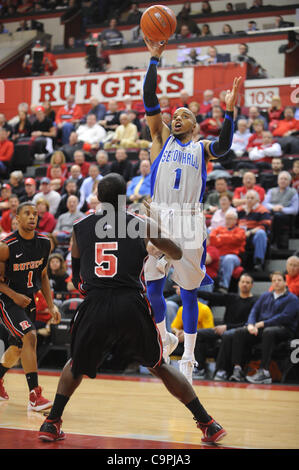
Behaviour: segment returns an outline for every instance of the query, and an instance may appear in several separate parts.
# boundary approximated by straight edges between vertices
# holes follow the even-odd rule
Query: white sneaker
[[[174,334],[167,332],[166,338],[164,342],[163,343],[163,357],[166,363],[169,364],[170,362],[170,355],[176,348],[178,344],[178,339]]]
[[[197,363],[194,359],[190,358],[182,358],[179,362],[179,369],[181,373],[185,376],[191,385],[192,385],[192,381],[194,366],[198,364]]]

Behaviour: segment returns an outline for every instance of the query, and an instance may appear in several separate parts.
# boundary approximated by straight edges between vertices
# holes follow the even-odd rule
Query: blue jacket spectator
[[[151,172],[150,164],[149,160],[142,160],[140,164],[140,176],[135,176],[129,184],[127,190],[127,197],[133,202],[139,202],[142,197],[146,196],[151,194],[151,177],[150,170]]]

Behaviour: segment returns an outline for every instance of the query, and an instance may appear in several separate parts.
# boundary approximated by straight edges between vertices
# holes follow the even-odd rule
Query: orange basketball
[[[171,9],[166,6],[162,5],[154,5],[145,10],[141,18],[140,25],[143,32],[146,38],[156,42],[164,41],[173,35],[176,29],[177,23],[176,17],[174,13]]]

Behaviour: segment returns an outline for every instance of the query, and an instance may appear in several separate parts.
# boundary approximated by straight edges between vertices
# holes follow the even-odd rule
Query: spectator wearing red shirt
[[[85,178],[89,176],[89,173],[90,163],[86,162],[84,152],[80,150],[77,150],[74,154],[74,165],[78,165],[80,168],[82,177]]]
[[[278,121],[284,118],[284,109],[281,104],[281,100],[279,96],[273,96],[272,99],[271,106],[268,110],[268,112],[269,130],[272,132],[278,124]]]
[[[259,195],[259,196],[261,204],[265,197],[265,189],[260,186],[256,184],[256,178],[254,173],[250,172],[246,172],[243,176],[243,186],[235,188],[233,198],[233,206],[238,207],[245,204],[246,203],[246,199],[245,197],[248,190],[255,190]]]
[[[262,145],[263,141],[263,137],[264,123],[261,119],[256,119],[253,123],[253,133],[249,138],[248,143],[246,149],[248,153],[255,147]]]
[[[64,184],[66,180],[67,179],[62,176],[62,170],[60,165],[54,165],[51,167],[50,174],[50,185],[52,190],[56,191],[61,194],[61,192],[64,186]]]
[[[1,186],[0,195],[0,216],[2,212],[9,209],[9,198],[12,194],[12,189],[10,185],[6,183]]]
[[[210,118],[206,118],[200,125],[200,130],[203,136],[206,138],[219,136],[222,127],[223,119],[223,112],[220,106],[214,106],[212,109],[212,117]]]
[[[294,117],[294,111],[292,107],[286,107],[284,113],[284,119],[278,121],[277,125],[273,131],[273,136],[277,138],[277,140],[280,144],[284,152],[290,154],[295,154],[299,153],[299,139],[297,134],[299,130],[299,120]]]
[[[299,297],[299,257],[297,256],[292,256],[287,259],[286,266],[286,270],[287,272],[286,277],[286,281],[289,292],[293,293]]]
[[[256,146],[250,150],[249,155],[250,160],[258,163],[263,162],[268,164],[268,168],[270,169],[272,160],[275,157],[282,157],[282,151],[281,147],[279,143],[273,141],[273,137],[270,131],[262,131],[262,144]]]
[[[13,156],[14,152],[14,143],[9,140],[8,139],[8,132],[5,128],[0,128],[0,173],[2,174],[6,174],[10,162]]]
[[[49,208],[50,208],[49,204],[47,200],[41,198],[41,199],[37,200],[36,204],[38,215],[38,221],[37,228],[40,232],[47,233],[51,233],[54,229],[56,225],[56,220],[54,217],[54,215],[49,212]]]
[[[69,95],[66,100],[66,104],[59,109],[56,115],[56,123],[57,127],[61,130],[61,134],[62,144],[64,145],[68,143],[71,132],[75,130],[75,125],[83,118],[83,113],[81,107],[75,104],[75,95]]]
[[[299,160],[295,160],[293,163],[293,166],[291,171],[292,181],[292,187],[296,189],[299,194]]]
[[[212,106],[211,102],[214,95],[214,91],[208,89],[203,92],[203,102],[201,103],[199,111],[202,116],[204,117],[212,110]]]
[[[66,178],[68,173],[68,168],[66,163],[66,159],[64,153],[60,150],[56,150],[52,155],[50,160],[50,164],[47,169],[47,173],[46,176],[51,179],[51,168],[58,165],[61,167],[62,175],[63,178]]]
[[[13,218],[16,217],[17,211],[17,209],[19,205],[19,200],[17,196],[13,194],[9,197],[9,209],[3,212],[1,222],[1,226],[3,231],[7,233],[11,233],[12,229],[11,223]]]

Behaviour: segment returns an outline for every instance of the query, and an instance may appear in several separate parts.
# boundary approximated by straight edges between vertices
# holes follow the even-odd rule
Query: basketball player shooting
[[[230,149],[233,135],[233,113],[236,102],[241,81],[241,76],[234,79],[232,90],[227,90],[226,99],[226,113],[219,139],[212,142],[208,140],[203,140],[196,143],[192,141],[192,133],[196,123],[196,119],[193,113],[186,107],[177,108],[172,117],[171,132],[167,125],[163,123],[158,99],[156,95],[157,81],[157,65],[166,46],[167,42],[159,43],[144,38],[151,57],[143,86],[143,97],[147,120],[152,139],[151,156],[151,171],[152,203],[156,207],[167,206],[170,212],[174,204],[182,208],[187,204],[191,206],[190,215],[194,214],[195,219],[203,199],[207,176],[206,165],[209,160],[225,156]],[[166,331],[166,304],[163,294],[166,277],[170,267],[173,266],[172,278],[180,287],[183,309],[184,341],[184,353],[179,364],[180,370],[192,384],[193,369],[195,365],[194,350],[197,333],[198,311],[197,290],[200,285],[212,284],[212,281],[206,273],[205,265],[206,251],[206,231],[203,216],[201,229],[202,233],[200,246],[188,249],[182,238],[180,245],[183,251],[183,257],[178,261],[168,259],[164,274],[157,266],[157,256],[150,255],[145,266],[145,273],[148,295],[163,342],[163,356],[165,361],[169,363],[169,356],[175,349],[178,343],[176,336]]]

